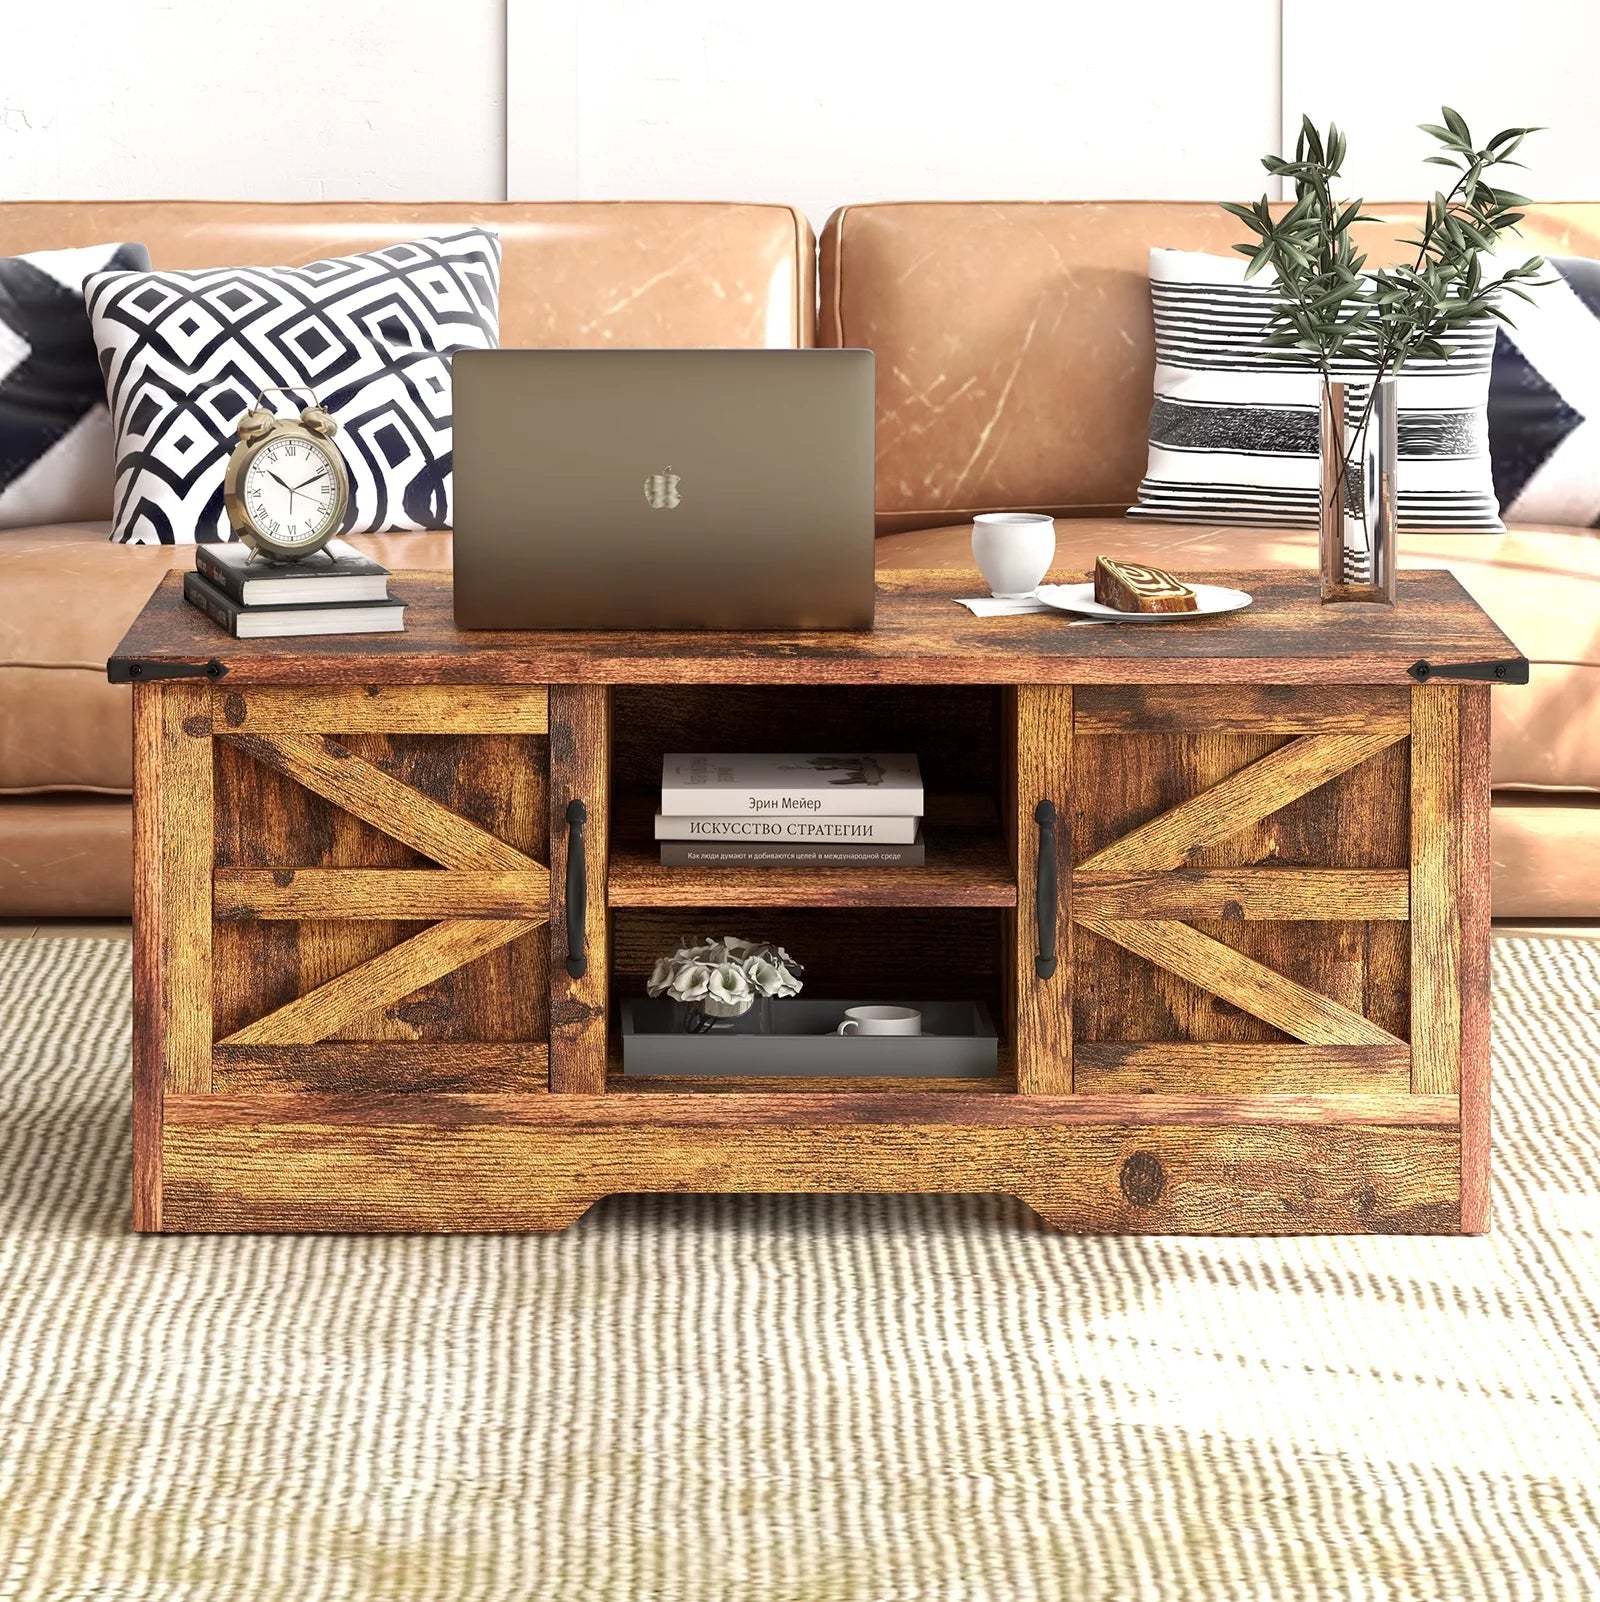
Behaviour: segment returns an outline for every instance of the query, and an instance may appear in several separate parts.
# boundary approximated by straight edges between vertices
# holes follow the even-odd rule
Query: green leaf
[[[1324,160],[1324,149],[1320,134],[1308,115],[1302,115],[1301,137],[1305,142],[1307,152],[1311,160],[1320,165]]]
[[[1337,173],[1342,166],[1346,150],[1346,138],[1334,123],[1330,122],[1328,134],[1327,148],[1328,152],[1327,163],[1332,172]]]
[[[1471,138],[1468,126],[1460,114],[1447,105],[1440,109],[1443,120],[1447,127],[1459,138],[1470,146]]]
[[[1251,253],[1251,258],[1244,275],[1247,280],[1253,277],[1267,265],[1271,258],[1271,251],[1270,246],[1265,246]],[[1237,249],[1248,252],[1250,247],[1240,245]]]
[[[1263,226],[1253,208],[1235,202],[1220,202],[1220,206],[1225,212],[1236,217],[1243,222],[1253,231],[1259,234],[1263,231]]]

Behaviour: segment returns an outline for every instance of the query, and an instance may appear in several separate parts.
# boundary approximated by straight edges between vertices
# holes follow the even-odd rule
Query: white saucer
[[[1099,604],[1094,598],[1094,583],[1085,582],[1065,585],[1041,585],[1035,592],[1037,599],[1056,610],[1085,616],[1131,623],[1149,623],[1172,622],[1232,612],[1250,606],[1253,598],[1247,593],[1231,588],[1197,583],[1191,585],[1197,604],[1195,610],[1179,612],[1124,612]]]

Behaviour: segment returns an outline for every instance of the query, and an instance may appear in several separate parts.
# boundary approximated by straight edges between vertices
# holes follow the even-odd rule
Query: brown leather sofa
[[[1176,570],[1314,564],[1311,537],[1268,530],[1124,523],[1143,466],[1154,357],[1146,269],[1150,245],[1226,251],[1237,226],[1211,205],[1174,203],[939,203],[846,207],[831,218],[821,240],[821,324],[814,322],[811,234],[788,207],[631,203],[473,206],[123,204],[0,204],[0,254],[117,239],[143,239],[158,266],[299,262],[469,220],[498,226],[505,244],[501,331],[506,345],[866,345],[878,353],[879,566],[969,566],[970,517],[981,509],[1044,508],[1060,515],[1060,569],[1082,573],[1098,551],[1137,550]],[[129,905],[129,722],[126,693],[104,683],[103,661],[164,570],[191,564],[189,550],[111,547],[103,525],[0,532],[0,916],[124,915]],[[1508,917],[1600,915],[1600,531],[1520,528],[1504,536],[1416,537],[1402,547],[1404,565],[1449,565],[1534,661],[1532,684],[1495,695],[1495,912]],[[1600,204],[1536,207],[1525,230],[1537,249],[1600,256]],[[360,542],[392,568],[448,566],[448,534],[384,536]],[[1400,236],[1409,208],[1385,208]]]

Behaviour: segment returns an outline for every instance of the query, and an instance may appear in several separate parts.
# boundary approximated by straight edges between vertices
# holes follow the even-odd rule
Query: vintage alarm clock
[[[238,422],[239,443],[228,462],[224,484],[224,506],[236,537],[256,556],[275,561],[297,561],[324,549],[341,525],[349,499],[349,477],[341,452],[332,442],[338,424],[313,396],[296,421],[279,416],[262,404],[268,394],[312,393],[283,388],[264,389]]]

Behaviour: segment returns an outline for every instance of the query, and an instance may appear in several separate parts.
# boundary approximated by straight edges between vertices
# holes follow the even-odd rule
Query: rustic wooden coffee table
[[[946,1190],[1012,1192],[1064,1230],[1164,1232],[1482,1231],[1488,1215],[1488,691],[1528,673],[1516,649],[1443,571],[1402,574],[1397,609],[1321,608],[1309,574],[1225,575],[1258,598],[1248,613],[1158,627],[1072,626],[1060,615],[977,620],[952,604],[969,574],[887,573],[871,634],[462,634],[452,626],[448,575],[398,574],[394,589],[411,603],[406,635],[237,643],[185,605],[172,575],[119,646],[110,675],[135,683],[137,881],[134,1224],[144,1230],[509,1230],[561,1228],[614,1191]],[[623,1079],[617,1057],[618,1005],[679,935],[709,932],[779,940],[806,963],[808,995],[981,999],[1002,1023],[998,1081]],[[650,839],[651,793],[664,749],[817,749],[916,749],[930,794],[926,869],[769,872],[661,868]]]

